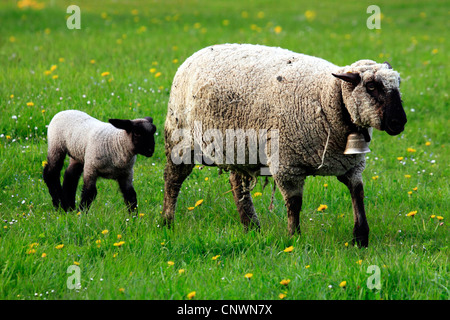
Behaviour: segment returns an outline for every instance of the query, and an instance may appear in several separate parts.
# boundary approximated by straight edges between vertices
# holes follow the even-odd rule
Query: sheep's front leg
[[[81,196],[80,208],[80,211],[87,211],[95,198],[97,194],[97,190],[96,185],[97,176],[94,174],[90,172],[85,170],[84,179],[84,183]]]
[[[351,196],[354,215],[353,243],[357,242],[356,243],[361,246],[366,247],[368,246],[369,228],[366,217],[364,205],[364,194],[362,178],[360,173],[356,174],[352,172],[352,171],[344,175],[337,177],[339,181],[345,184],[348,188],[350,192]]]
[[[230,178],[229,178],[235,203],[240,216],[240,219],[246,231],[248,231],[249,227],[255,227],[258,229],[260,228],[260,224],[251,198],[250,192],[247,188],[250,184],[250,177],[246,177],[239,174],[235,172],[230,172]]]
[[[118,180],[119,186],[120,189],[123,195],[124,200],[129,212],[131,213],[137,209],[137,195],[132,183],[132,174],[128,176]]]
[[[300,234],[300,220],[299,216],[301,209],[302,205],[303,189],[305,177],[292,175],[277,174],[273,177],[284,199],[287,211],[288,221],[288,231],[290,235]]]
[[[75,209],[75,204],[76,192],[79,179],[83,171],[83,164],[71,158],[70,157],[70,162],[68,167],[65,172],[64,177],[62,191],[63,189],[63,200],[64,200],[62,205],[64,210],[66,211]]]

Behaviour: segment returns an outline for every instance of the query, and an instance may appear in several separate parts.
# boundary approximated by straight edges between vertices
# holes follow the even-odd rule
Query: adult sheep
[[[52,198],[53,205],[57,208],[61,206],[66,211],[75,209],[75,198],[78,181],[84,170],[83,179],[84,183],[81,197],[80,210],[88,210],[97,193],[96,182],[99,177],[117,180],[129,212],[137,208],[136,192],[133,186],[133,168],[137,153],[149,157],[153,154],[155,145],[154,136],[156,128],[151,117],[133,120],[109,119],[109,123],[102,122],[81,111],[73,110],[66,110],[58,113],[53,117],[48,127],[48,148],[47,163],[44,168],[43,177]],[[70,158],[70,163],[64,174],[64,179],[62,188],[60,181],[60,173],[67,153]]]
[[[288,228],[290,235],[300,231],[299,222],[304,181],[310,175],[335,176],[348,187],[352,200],[354,215],[354,241],[361,246],[368,246],[369,229],[365,214],[362,175],[365,165],[364,154],[344,154],[347,138],[351,132],[363,132],[368,139],[372,127],[396,136],[403,131],[407,120],[403,108],[399,90],[400,76],[388,63],[379,64],[370,60],[360,60],[348,66],[341,67],[319,58],[296,53],[284,49],[248,44],[223,44],[205,48],[195,53],[180,66],[173,81],[165,126],[165,147],[167,162],[164,174],[165,184],[163,215],[165,223],[170,225],[173,219],[178,193],[183,182],[193,169],[194,159],[230,171],[230,182],[240,218],[246,229],[251,225],[260,226],[250,195],[251,181],[262,172],[262,168],[266,165],[285,201],[288,217]],[[234,141],[227,140],[228,146],[218,136],[226,137],[230,130],[253,130],[258,134],[267,134],[267,144],[259,144],[267,161],[261,161],[262,157],[256,163],[229,161],[237,158],[234,154],[230,157],[225,151],[239,148]],[[201,136],[203,132],[216,132],[214,138]],[[246,157],[250,157],[254,151],[246,150]],[[250,144],[249,134],[244,141]],[[211,148],[211,140],[218,143]],[[276,145],[275,150],[268,145]]]

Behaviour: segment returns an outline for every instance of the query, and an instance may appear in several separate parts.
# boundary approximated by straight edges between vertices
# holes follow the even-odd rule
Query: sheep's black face
[[[154,152],[155,144],[154,135],[156,131],[156,127],[153,123],[153,119],[151,117],[147,117],[143,119],[130,120],[110,119],[109,118],[109,122],[118,129],[122,129],[127,131],[127,133],[131,135],[133,146],[133,150],[135,154],[143,155],[147,157],[151,157]]]
[[[353,70],[332,75],[342,80],[342,92],[344,103],[351,116],[353,122],[360,127],[371,127],[385,131],[390,135],[397,135],[402,132],[407,121],[403,107],[399,89],[400,79],[399,73],[393,70],[389,63],[378,64],[369,60],[362,60],[355,63],[349,67]]]
[[[132,139],[134,146],[134,150],[136,154],[140,154],[150,158],[153,155],[155,146],[154,134],[156,131],[156,126],[152,122],[152,118],[146,117],[144,121],[134,120],[136,121],[133,126],[132,132]]]

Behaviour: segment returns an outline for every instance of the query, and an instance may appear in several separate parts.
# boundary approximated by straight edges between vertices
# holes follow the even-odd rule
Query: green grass
[[[448,3],[444,1],[379,1],[383,18],[380,31],[366,29],[368,2],[300,1],[193,1],[119,1],[113,5],[105,1],[76,1],[81,9],[81,30],[67,30],[65,20],[68,1],[49,1],[42,10],[21,9],[12,1],[0,3],[0,109],[0,299],[186,299],[189,292],[196,291],[195,299],[278,299],[281,292],[289,299],[449,299],[449,253],[448,118]],[[408,120],[404,133],[396,138],[375,131],[364,175],[367,213],[371,231],[369,249],[362,249],[351,246],[353,222],[350,194],[334,177],[308,178],[305,187],[300,236],[288,237],[285,208],[279,191],[275,195],[275,210],[269,212],[270,186],[262,191],[262,180],[252,192],[263,192],[253,200],[262,224],[261,232],[244,233],[229,189],[228,174],[219,175],[216,168],[196,168],[184,185],[179,198],[174,231],[159,227],[159,218],[163,196],[163,172],[165,161],[163,146],[163,127],[171,82],[178,66],[194,52],[208,45],[226,42],[256,43],[282,47],[323,58],[342,66],[360,59],[387,60],[402,76],[402,96]],[[98,181],[98,196],[88,214],[55,212],[42,177],[42,162],[46,157],[46,126],[57,111],[71,108],[85,111],[100,119],[152,116],[158,128],[156,152],[152,158],[137,157],[135,179],[140,215],[128,215],[116,183],[106,180]],[[66,269],[75,262],[80,263],[81,290],[68,290]],[[370,289],[366,286],[369,265],[379,266],[381,273],[381,290]],[[203,204],[190,212],[186,209],[204,198]],[[307,10],[316,13],[310,21],[304,16]],[[286,288],[279,284],[282,279],[292,280]],[[328,210],[317,212],[319,204],[327,204]],[[295,247],[291,253],[283,252],[289,245]],[[58,66],[48,75],[44,74],[53,65]],[[413,218],[405,214],[418,210]],[[248,273],[254,274],[250,280],[243,276]],[[345,289],[338,285],[346,280]]]

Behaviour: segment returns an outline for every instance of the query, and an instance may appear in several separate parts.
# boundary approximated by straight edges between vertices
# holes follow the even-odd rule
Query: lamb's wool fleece
[[[57,158],[57,154],[68,152],[70,157],[79,162],[85,164],[84,170],[86,176],[94,172],[100,176],[106,178],[116,178],[132,170],[136,157],[133,151],[133,144],[129,135],[123,130],[115,128],[112,124],[103,122],[96,119],[83,112],[75,110],[68,110],[57,113],[51,121],[48,128],[48,159]]]
[[[388,69],[387,65],[368,60],[361,60],[348,67],[340,67],[320,58],[299,54],[285,49],[245,44],[225,44],[208,47],[199,51],[186,60],[179,68],[173,82],[165,126],[166,149],[176,142],[171,142],[171,135],[177,129],[194,129],[194,121],[201,121],[203,133],[208,129],[219,129],[225,137],[225,129],[279,130],[279,164],[278,175],[342,175],[352,168],[358,167],[362,172],[365,161],[364,155],[343,155],[348,135],[355,130],[355,126],[380,128],[380,118],[366,92],[362,94],[363,86],[357,88],[352,92],[349,84],[336,78],[331,74],[360,71],[363,83],[384,74],[382,80],[386,87],[398,85],[398,73]],[[251,175],[257,175],[257,170],[250,166],[217,165],[226,169],[244,171]],[[322,158],[327,140],[329,139],[323,164]]]

